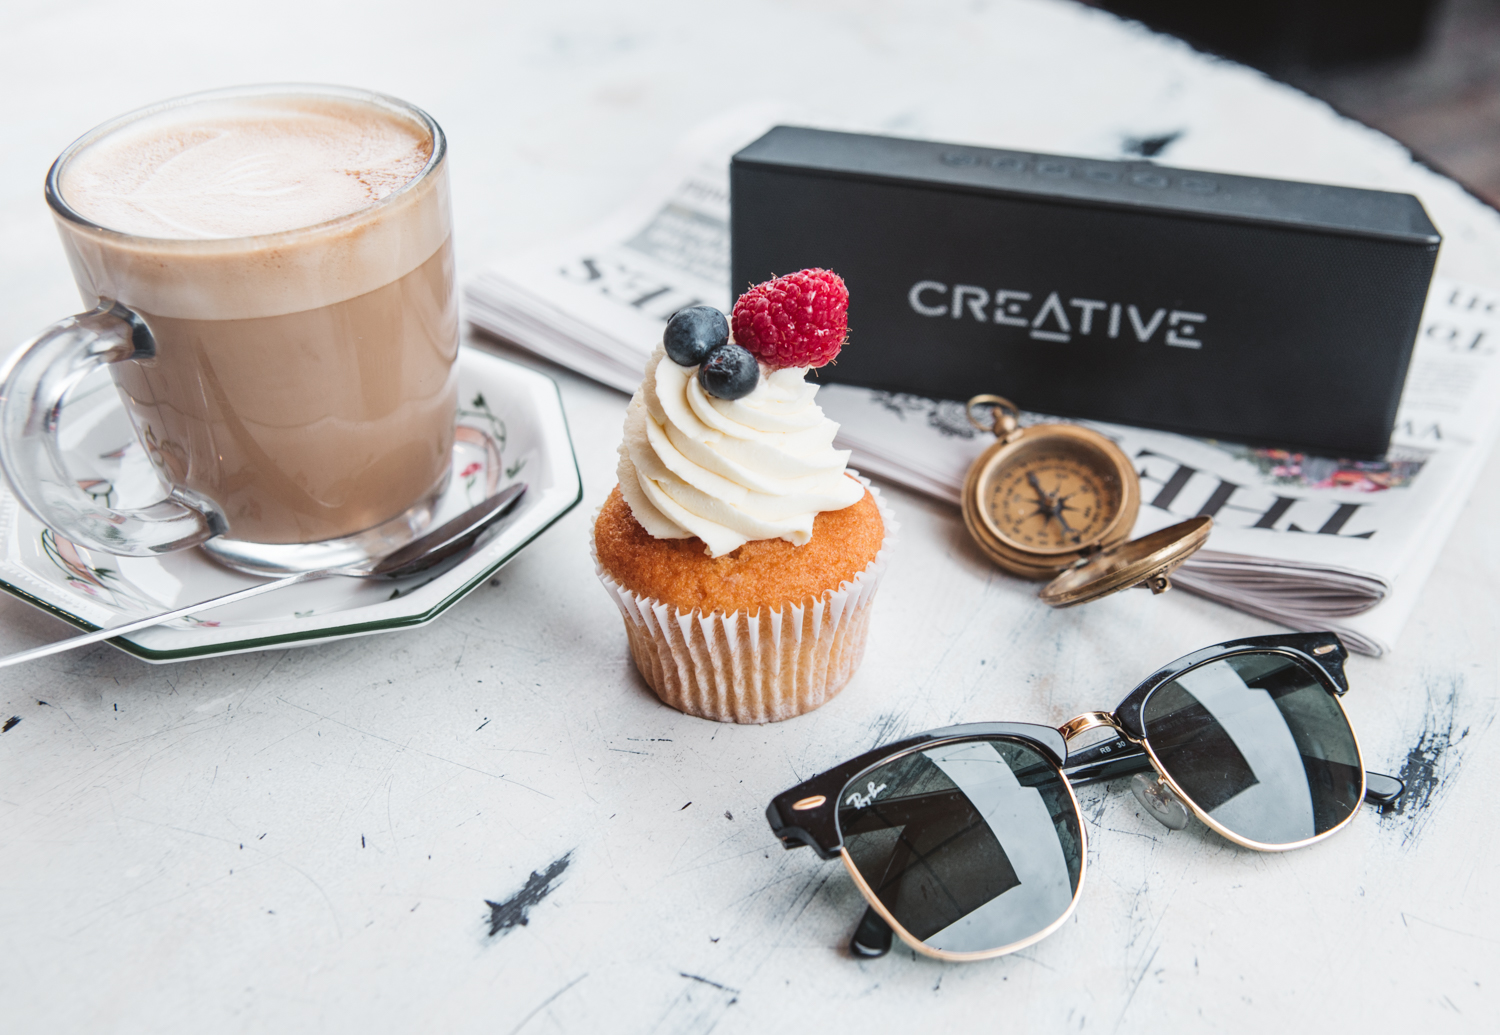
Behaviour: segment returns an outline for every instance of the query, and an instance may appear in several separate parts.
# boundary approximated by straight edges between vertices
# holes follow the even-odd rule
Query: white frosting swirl
[[[760,381],[749,395],[732,402],[707,395],[696,379],[696,369],[678,366],[659,345],[648,361],[645,376],[627,411],[618,472],[621,492],[638,522],[655,538],[701,538],[710,557],[723,556],[751,540],[782,538],[800,547],[810,540],[816,514],[850,507],[864,496],[864,487],[844,474],[850,452],[831,448],[839,425],[825,417],[814,401],[818,386],[805,382],[806,368],[761,369]]]

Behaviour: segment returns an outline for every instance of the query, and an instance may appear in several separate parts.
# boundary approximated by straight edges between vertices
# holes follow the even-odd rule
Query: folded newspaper
[[[1381,461],[1337,460],[1095,422],[1081,422],[1111,437],[1138,463],[1143,503],[1134,533],[1138,536],[1195,515],[1212,514],[1216,524],[1208,544],[1173,575],[1177,586],[1298,630],[1333,629],[1361,653],[1381,655],[1396,642],[1500,428],[1500,294],[1438,278],[1432,285],[1389,454]],[[468,317],[482,329],[624,392],[633,391],[670,315],[684,307],[702,303],[729,310],[728,156],[769,127],[764,112],[746,112],[719,120],[693,133],[627,206],[577,236],[515,256],[481,273],[467,288]],[[823,410],[841,425],[840,446],[851,450],[854,467],[956,504],[968,465],[994,440],[970,427],[961,402],[827,384],[818,393]]]

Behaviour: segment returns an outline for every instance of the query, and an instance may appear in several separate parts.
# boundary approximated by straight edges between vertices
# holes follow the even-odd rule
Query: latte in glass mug
[[[120,553],[148,553],[199,543],[223,561],[256,570],[289,570],[392,548],[419,530],[448,479],[456,408],[457,319],[444,139],[438,126],[420,110],[381,95],[324,87],[261,87],[196,95],[119,118],[83,138],[57,159],[47,191],[78,287],[95,312],[56,325],[7,370],[7,384],[56,379],[56,336],[97,339],[84,348],[105,357],[138,436],[172,495],[161,506],[140,511],[92,513],[66,491],[67,474],[13,447],[26,436],[15,414],[0,414],[6,472],[22,501],[50,525],[74,539]]]

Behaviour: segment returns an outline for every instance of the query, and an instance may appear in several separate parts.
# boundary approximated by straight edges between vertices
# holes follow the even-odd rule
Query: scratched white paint
[[[1500,972],[1500,906],[1493,796],[1500,779],[1496,732],[1500,462],[1492,462],[1392,658],[1352,660],[1350,706],[1372,768],[1397,772],[1413,747],[1429,749],[1443,782],[1423,812],[1381,821],[1369,813],[1327,845],[1283,856],[1248,854],[1196,829],[1169,834],[1144,817],[1123,785],[1082,791],[1091,836],[1088,883],[1074,921],[1042,944],[1003,961],[952,967],[898,953],[861,964],[842,949],[862,907],[842,868],[774,845],[760,813],[774,792],[875,742],[955,720],[1061,720],[1112,704],[1157,664],[1219,639],[1272,627],[1183,594],[1123,596],[1058,614],[983,563],[951,509],[890,489],[908,532],[883,592],[866,666],[841,697],[817,713],[775,727],[741,728],[688,719],[657,704],[630,670],[618,616],[593,579],[584,542],[586,514],[610,489],[624,397],[559,372],[585,478],[586,503],[432,628],[311,648],[152,668],[102,647],[0,674],[0,713],[22,720],[0,736],[0,1025],[14,1031],[556,1031],[977,1030],[1369,1029],[1475,1030]],[[1445,273],[1500,285],[1500,227],[1494,214],[1408,160],[1400,148],[1290,91],[1066,3],[745,3],[713,11],[700,4],[368,3],[352,8],[267,0],[234,13],[186,0],[5,6],[0,44],[6,144],[0,159],[0,341],[18,341],[77,303],[39,195],[46,164],[73,136],[114,113],[172,94],[248,80],[335,80],[387,90],[428,107],[451,134],[460,269],[587,222],[617,203],[686,127],[728,105],[768,94],[811,94],[839,120],[943,138],[1110,156],[1124,137],[1187,129],[1165,161],[1417,190],[1446,234]],[[488,900],[502,903],[568,851],[572,861],[527,919],[491,939]],[[61,625],[10,599],[0,601],[0,649],[17,650],[61,635]]]

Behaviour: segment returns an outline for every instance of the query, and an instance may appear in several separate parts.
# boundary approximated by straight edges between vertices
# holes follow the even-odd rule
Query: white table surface
[[[1091,835],[1088,883],[1075,919],[1040,945],[996,962],[946,966],[903,951],[857,963],[844,947],[863,906],[841,866],[778,847],[762,818],[768,798],[801,778],[887,739],[958,720],[1059,721],[1113,704],[1157,665],[1210,642],[1275,627],[1184,594],[1128,594],[1058,613],[982,561],[953,510],[893,488],[905,535],[881,595],[865,666],[841,696],[818,712],[780,725],[741,728],[684,717],[657,703],[631,668],[617,612],[594,581],[586,546],[587,516],[610,489],[625,397],[558,370],[585,481],[585,502],[492,581],[430,628],[323,645],[152,668],[104,646],[0,673],[0,716],[21,719],[0,736],[0,1029],[19,1032],[455,1031],[1078,1030],[1480,1030],[1500,978],[1500,846],[1496,840],[1500,460],[1492,460],[1392,656],[1351,660],[1349,705],[1372,769],[1426,768],[1403,815],[1365,814],[1331,842],[1280,857],[1244,851],[1197,829],[1171,834],[1143,815],[1122,782],[1082,792]],[[735,103],[766,97],[812,100],[837,124],[1020,148],[1118,156],[1123,138],[1183,130],[1164,162],[1416,191],[1444,232],[1443,273],[1500,286],[1500,218],[1413,162],[1399,146],[1291,90],[1070,3],[523,3],[459,0],[395,3],[7,0],[0,12],[5,147],[0,148],[0,342],[18,342],[78,305],[40,190],[48,163],[74,137],[107,117],[165,96],[257,79],[346,82],[391,92],[428,107],[450,133],[461,275],[499,254],[583,225],[621,200],[688,126]],[[0,651],[18,650],[63,635],[63,625],[8,597],[0,601]],[[564,857],[569,862],[520,923],[490,936],[491,912]]]

